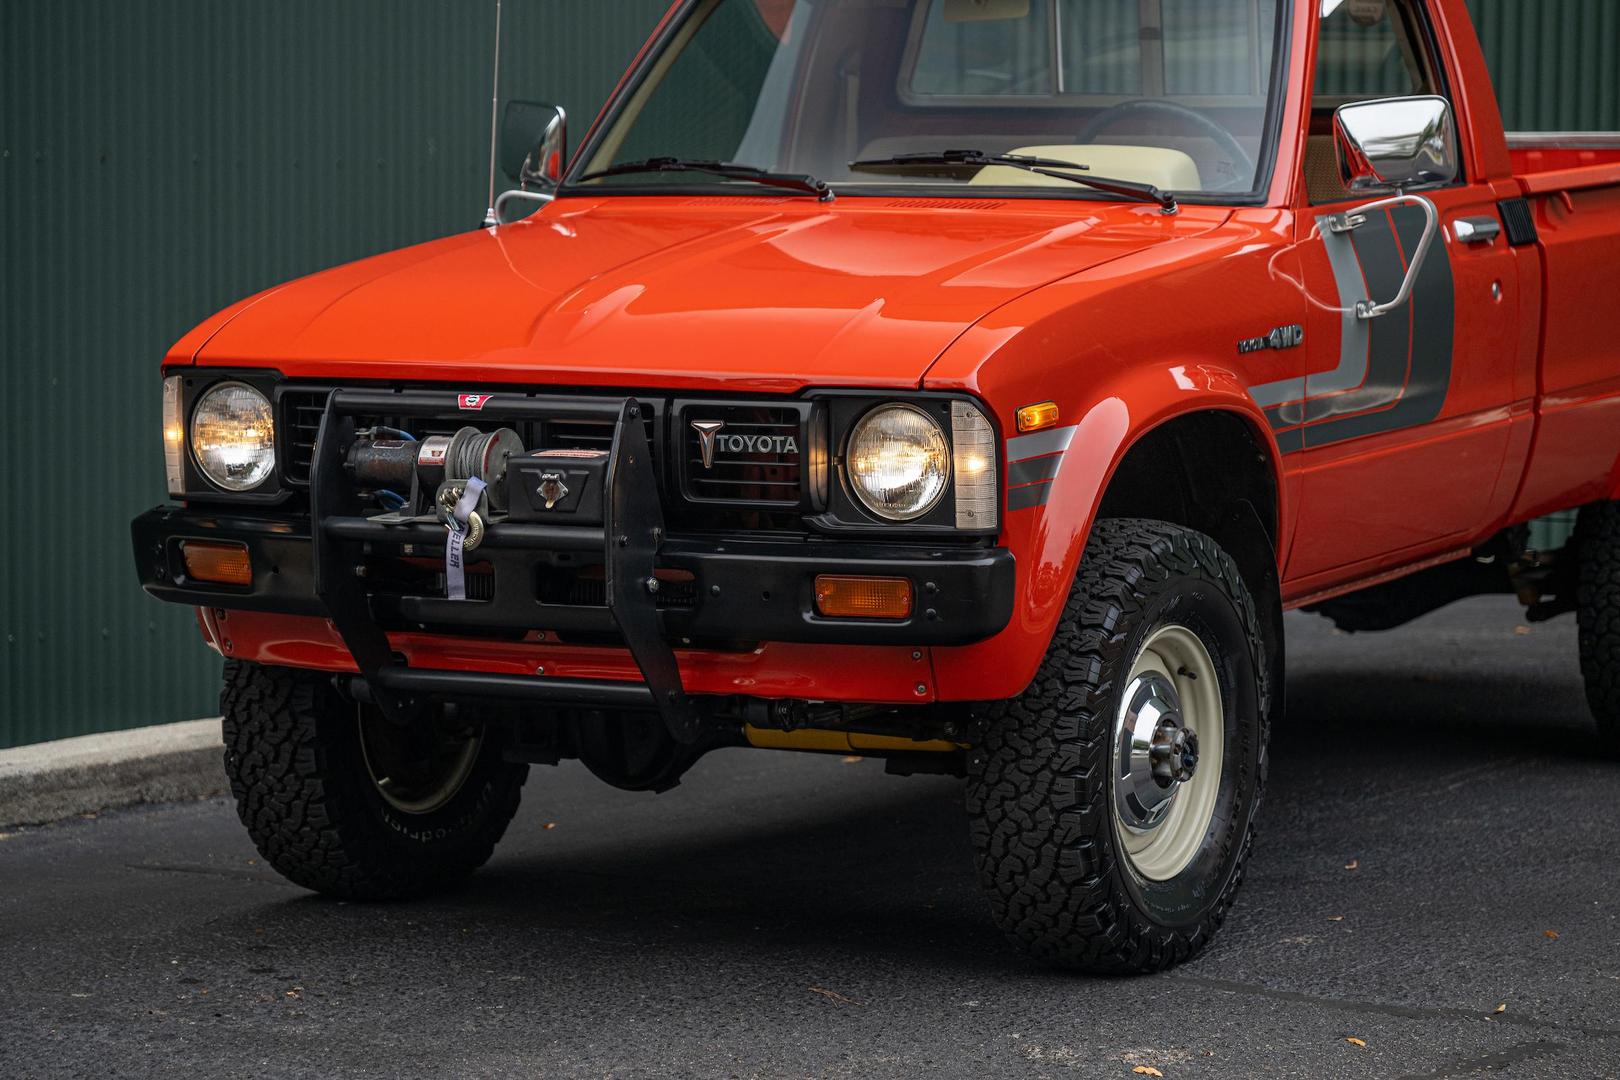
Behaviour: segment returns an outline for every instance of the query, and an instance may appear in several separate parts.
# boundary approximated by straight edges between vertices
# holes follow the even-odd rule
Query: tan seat
[[[1027,146],[1014,149],[1012,154],[1053,159],[1088,166],[1090,171],[1099,177],[1151,184],[1165,191],[1198,191],[1202,185],[1197,165],[1188,154],[1168,148],[1106,144],[1063,145]],[[1064,186],[1068,181],[1006,166],[987,166],[970,181],[974,185],[999,186]]]

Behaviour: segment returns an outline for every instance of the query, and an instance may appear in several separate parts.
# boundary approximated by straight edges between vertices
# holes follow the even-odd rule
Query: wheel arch
[[[1014,623],[1000,635],[976,646],[935,650],[935,671],[941,700],[979,700],[1016,695],[1029,685],[1050,643],[1095,522],[1113,517],[1141,517],[1164,520],[1209,534],[1234,557],[1263,613],[1275,689],[1282,670],[1280,562],[1289,542],[1287,495],[1279,448],[1263,415],[1230,373],[1203,369],[1203,384],[1193,385],[1186,367],[1170,368],[1180,394],[1164,394],[1165,368],[1143,367],[1098,395],[1082,416],[1045,504],[1031,510],[1009,512],[1003,539],[1021,561]],[[1144,486],[1161,475],[1165,485],[1182,493],[1167,501],[1142,496]],[[1199,438],[1213,432],[1217,445],[1190,456]],[[1133,415],[1128,402],[1156,403],[1158,408]],[[1219,483],[1199,485],[1191,478],[1200,473]],[[986,671],[1001,675],[986,681]]]
[[[1256,603],[1265,640],[1271,720],[1280,720],[1285,655],[1281,592],[1283,480],[1275,444],[1252,418],[1232,409],[1214,408],[1179,413],[1141,434],[1127,449],[1113,469],[1091,522],[1119,518],[1153,518],[1209,535],[1234,559]]]

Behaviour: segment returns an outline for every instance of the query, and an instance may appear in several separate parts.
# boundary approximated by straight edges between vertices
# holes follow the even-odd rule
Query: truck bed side
[[[1616,498],[1620,449],[1620,319],[1614,305],[1620,293],[1620,134],[1509,135],[1514,178],[1528,202],[1538,237],[1535,247],[1521,249],[1539,262],[1541,340],[1535,441],[1513,516],[1517,521],[1590,501]],[[1537,273],[1526,263],[1525,274]]]

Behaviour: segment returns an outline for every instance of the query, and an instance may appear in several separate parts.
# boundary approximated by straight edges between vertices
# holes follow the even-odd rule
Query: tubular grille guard
[[[664,638],[657,607],[654,568],[665,534],[657,479],[642,417],[644,407],[634,398],[544,398],[498,394],[478,412],[481,420],[599,420],[615,425],[604,500],[604,521],[601,527],[552,527],[492,523],[485,542],[493,548],[520,551],[600,550],[605,558],[607,613],[645,679],[645,686],[607,681],[502,678],[508,695],[559,705],[599,703],[609,699],[655,706],[674,737],[689,744],[700,736],[700,717],[681,685],[676,657]],[[339,388],[327,397],[309,473],[315,592],[352,655],[375,703],[392,721],[407,722],[413,710],[412,694],[488,696],[493,679],[480,673],[408,668],[390,649],[387,636],[374,615],[371,594],[356,572],[365,542],[422,543],[433,529],[419,525],[389,526],[355,514],[356,499],[343,464],[355,432],[355,417],[371,415],[450,419],[467,416],[456,393]],[[461,603],[429,601],[443,615]]]

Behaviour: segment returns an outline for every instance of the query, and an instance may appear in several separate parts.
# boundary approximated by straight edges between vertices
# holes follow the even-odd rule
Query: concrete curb
[[[227,783],[222,766],[223,744],[219,717],[118,732],[77,737],[0,751],[0,826],[42,824],[85,813],[145,803],[178,801],[205,797],[226,790]]]

